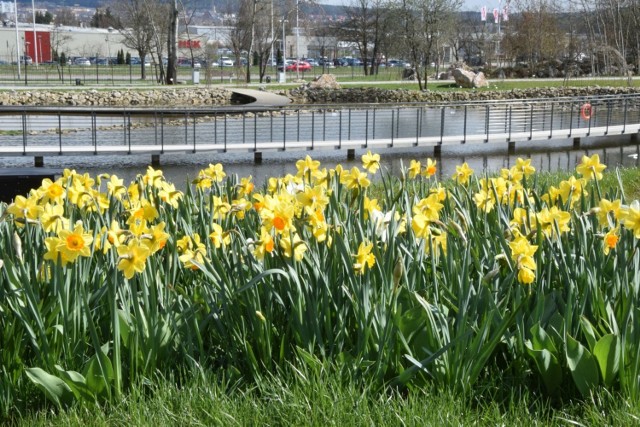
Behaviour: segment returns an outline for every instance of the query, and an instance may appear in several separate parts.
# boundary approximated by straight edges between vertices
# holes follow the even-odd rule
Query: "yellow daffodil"
[[[531,166],[531,159],[526,159],[518,158],[516,161],[516,165],[515,165],[511,168],[514,169],[522,173],[525,177],[529,177],[535,173],[535,167]]]
[[[357,167],[353,167],[349,172],[344,174],[341,178],[341,183],[343,183],[348,189],[353,190],[362,188],[366,188],[370,185],[370,181],[367,176],[367,173],[360,171]]]
[[[37,191],[41,198],[41,203],[52,203],[59,204],[63,201],[66,196],[66,192],[62,184],[62,177],[54,182],[51,179],[47,178],[43,179],[41,187]]]
[[[610,230],[604,235],[603,240],[603,250],[605,255],[608,255],[611,249],[615,249],[615,248],[619,240],[618,228],[615,228]]]
[[[212,232],[208,235],[212,243],[216,249],[218,249],[227,245],[231,243],[231,237],[229,233],[224,231],[222,227],[216,223],[212,223]]]
[[[83,225],[81,221],[77,221],[73,230],[62,230],[58,232],[59,242],[57,250],[63,255],[63,259],[67,260],[67,262],[74,262],[79,256],[88,257],[91,255],[91,248],[90,246],[93,241],[93,234],[85,232]]]
[[[372,154],[371,151],[367,151],[367,153],[362,156],[362,160],[363,166],[370,174],[375,174],[378,170],[380,166],[380,155],[376,153],[377,154]]]
[[[137,273],[141,273],[145,268],[147,259],[151,252],[148,246],[140,241],[139,239],[134,238],[129,241],[127,245],[121,245],[117,247],[119,258],[117,269],[123,272],[124,276],[128,279],[130,279]]]
[[[407,171],[409,179],[413,179],[420,174],[421,170],[421,162],[412,159],[410,162],[410,165]]]
[[[601,180],[603,175],[602,172],[606,167],[606,165],[600,163],[599,154],[594,154],[590,157],[584,155],[580,164],[576,166],[576,172],[581,175],[582,175],[584,179],[589,180],[593,179],[597,180]]]
[[[355,259],[353,267],[356,273],[360,274],[364,274],[367,267],[370,269],[375,265],[376,258],[372,252],[373,244],[363,242],[359,245],[357,253],[353,255]]]
[[[470,178],[473,174],[474,171],[469,166],[466,161],[461,165],[456,166],[456,171],[452,178],[458,183],[464,185],[468,184]]]
[[[275,242],[271,234],[267,231],[265,227],[261,227],[259,240],[255,246],[253,253],[256,258],[263,261],[265,254],[271,254],[275,247]]]
[[[298,177],[307,177],[308,174],[316,171],[320,166],[320,162],[312,159],[308,154],[304,159],[299,160],[296,162],[297,174]]]
[[[426,163],[424,167],[421,172],[421,175],[425,177],[431,177],[435,175],[437,171],[437,161],[434,160],[430,158],[427,158]]]
[[[294,233],[281,237],[280,242],[280,246],[282,250],[285,257],[289,258],[293,257],[295,261],[301,261],[304,257],[304,255],[307,249],[307,246],[301,239],[298,235]]]
[[[64,217],[64,207],[61,205],[47,203],[43,207],[43,211],[40,217],[40,221],[43,227],[46,232],[51,232],[56,233],[63,229],[67,229],[69,225],[69,220]]]
[[[623,218],[623,225],[633,233],[636,239],[640,239],[640,201],[636,200],[623,210],[622,216]]]
[[[608,201],[610,200],[603,198],[599,201],[598,207],[595,210],[599,225],[602,227],[615,227],[617,223],[620,219],[621,211],[621,200]]]

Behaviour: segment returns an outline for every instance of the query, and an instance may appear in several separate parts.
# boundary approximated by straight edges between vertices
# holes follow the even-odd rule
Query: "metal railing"
[[[640,95],[567,98],[435,104],[318,105],[263,108],[237,106],[201,109],[156,109],[0,107],[0,156],[100,155],[146,153],[157,155],[175,152],[190,153],[217,151],[319,150],[414,146],[437,146],[452,144],[499,142],[512,143],[529,140],[542,140],[637,133],[640,127]]]

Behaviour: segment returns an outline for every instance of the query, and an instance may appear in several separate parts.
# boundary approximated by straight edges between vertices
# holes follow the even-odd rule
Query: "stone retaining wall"
[[[279,93],[289,97],[296,104],[330,104],[337,103],[341,104],[358,103],[402,103],[425,102],[458,102],[484,100],[498,100],[544,98],[573,97],[582,97],[603,95],[626,94],[640,93],[640,88],[616,87],[605,87],[592,86],[580,88],[551,88],[547,87],[524,89],[515,89],[508,91],[473,90],[469,89],[454,91],[423,91],[398,89],[394,90],[381,89],[373,87],[359,88],[345,88],[336,90],[328,89],[319,89],[301,88]]]
[[[229,105],[231,101],[231,92],[225,89],[189,88],[181,88],[179,89],[142,89],[100,90],[94,89],[65,91],[36,89],[30,90],[12,90],[0,92],[0,105],[51,106],[158,106],[166,107],[183,106]]]
[[[449,91],[423,91],[400,89],[396,90],[380,89],[376,87],[332,89],[311,89],[306,87],[283,91],[275,91],[275,93],[289,97],[294,104],[327,104],[380,103],[447,102],[483,100],[495,100],[594,96],[603,95],[640,93],[639,88],[590,86],[582,88],[547,88],[516,89],[509,91],[467,90]],[[64,106],[148,106],[169,107],[225,105],[231,104],[232,92],[226,89],[197,87],[199,88],[100,90],[93,89],[81,90],[16,90],[0,91],[0,105]]]

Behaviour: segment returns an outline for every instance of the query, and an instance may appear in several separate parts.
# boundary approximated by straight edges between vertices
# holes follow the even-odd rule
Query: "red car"
[[[312,67],[309,63],[305,61],[300,61],[298,64],[295,60],[294,62],[286,66],[286,71],[300,71],[302,72],[309,71],[313,68]]]

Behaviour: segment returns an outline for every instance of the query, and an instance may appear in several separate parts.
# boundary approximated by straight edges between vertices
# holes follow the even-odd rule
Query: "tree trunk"
[[[171,13],[170,26],[168,38],[168,44],[167,48],[168,58],[166,74],[166,84],[171,85],[177,83],[177,43],[178,21],[178,13],[177,0],[174,0],[173,3]]]

